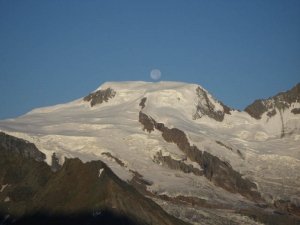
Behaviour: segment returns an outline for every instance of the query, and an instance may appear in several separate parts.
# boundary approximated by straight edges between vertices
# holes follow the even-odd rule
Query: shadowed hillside
[[[150,199],[144,197],[131,186],[117,177],[106,164],[100,161],[95,161],[83,163],[77,158],[67,160],[60,170],[56,173],[52,172],[50,167],[45,162],[38,162],[32,159],[26,159],[19,154],[6,150],[0,149],[0,185],[1,189],[0,196],[0,212],[1,220],[5,225],[13,222],[16,224],[167,224],[187,224],[169,215]],[[24,140],[18,139],[21,143]]]

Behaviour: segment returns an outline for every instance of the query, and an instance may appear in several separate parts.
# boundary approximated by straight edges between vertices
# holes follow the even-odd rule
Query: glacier
[[[0,130],[10,135],[24,139],[35,144],[46,156],[46,162],[51,165],[51,157],[54,152],[60,164],[64,164],[65,158],[73,158],[77,157],[84,162],[99,159],[106,163],[120,178],[126,181],[132,179],[133,175],[131,171],[136,171],[153,184],[147,186],[147,190],[156,194],[165,194],[172,197],[181,196],[190,196],[204,199],[212,204],[224,205],[230,208],[253,208],[258,209],[254,202],[250,201],[240,194],[231,193],[214,185],[202,176],[175,170],[156,162],[155,158],[158,152],[175,160],[181,160],[201,170],[198,164],[188,160],[175,144],[166,142],[159,131],[154,129],[151,133],[143,130],[143,126],[139,121],[139,112],[141,111],[168,128],[178,128],[186,134],[190,144],[217,157],[223,161],[229,164],[245,178],[256,184],[258,192],[267,203],[272,204],[277,200],[287,200],[300,207],[300,149],[300,114],[291,113],[292,109],[300,108],[300,102],[293,102],[289,108],[279,109],[274,107],[261,115],[260,119],[254,118],[246,112],[232,109],[217,100],[207,91],[199,85],[179,82],[170,82],[162,81],[156,83],[138,81],[134,82],[107,82],[91,93],[103,90],[112,89],[113,96],[104,98],[101,103],[91,105],[91,101],[83,98],[64,104],[35,109],[18,118],[0,121]],[[169,203],[161,201],[160,204],[170,208]],[[140,104],[142,99],[146,99],[143,108]],[[267,113],[272,111],[276,112],[274,116]],[[282,134],[283,127],[285,136]]]

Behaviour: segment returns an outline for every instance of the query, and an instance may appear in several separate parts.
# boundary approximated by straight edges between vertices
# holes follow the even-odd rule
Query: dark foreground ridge
[[[38,150],[36,146],[34,144],[24,140],[14,137],[3,132],[0,132],[0,148],[7,150],[11,152],[18,153],[27,159],[33,159],[37,161],[43,161],[46,159],[46,155]]]
[[[27,159],[32,159],[39,162],[44,162],[45,158],[46,160],[46,155],[40,151],[38,149],[34,144],[27,141],[7,134],[3,132],[0,132],[0,149],[6,150],[13,153],[17,153]],[[55,154],[54,152],[52,156],[51,170],[55,172],[61,168],[61,166],[58,161],[58,159]]]
[[[1,148],[0,153],[0,224],[104,224],[108,225],[117,224],[133,225],[148,224],[166,225],[177,224],[188,224],[168,214],[158,205],[138,192],[135,188],[118,178],[106,164],[101,161],[93,161],[85,163],[76,158],[67,160],[59,171],[53,172],[49,166],[44,162],[38,162],[33,159],[27,159],[18,153]],[[25,140],[19,139],[20,143]]]

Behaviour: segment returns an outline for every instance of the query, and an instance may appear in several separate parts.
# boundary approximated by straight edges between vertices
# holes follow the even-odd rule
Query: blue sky
[[[300,1],[256,0],[209,1],[205,0],[140,1],[76,1],[64,1],[0,0],[0,98],[1,104],[0,119],[14,118],[22,115],[35,108],[64,103],[83,97],[97,88],[106,81],[153,81],[150,76],[151,69],[158,69],[163,73],[159,81],[179,81],[199,84],[211,93],[214,97],[230,107],[242,110],[256,99],[269,97],[286,90],[290,89],[300,81]]]

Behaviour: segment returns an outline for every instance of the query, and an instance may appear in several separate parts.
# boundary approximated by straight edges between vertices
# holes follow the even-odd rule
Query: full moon
[[[161,76],[161,71],[157,69],[153,69],[155,70],[152,70],[150,74],[151,78],[155,80],[160,78]]]

